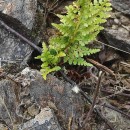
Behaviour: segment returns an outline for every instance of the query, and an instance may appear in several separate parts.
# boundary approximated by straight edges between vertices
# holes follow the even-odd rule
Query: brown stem
[[[101,80],[103,73],[101,70],[99,73],[99,77],[98,81],[94,95],[93,101],[90,109],[88,113],[84,122],[85,123],[87,123],[90,119],[94,109],[94,107],[96,103],[99,92]]]
[[[107,72],[113,76],[115,76],[114,72],[112,70],[105,66],[94,60],[89,58],[86,58],[86,60],[94,65],[98,68],[102,70]]]

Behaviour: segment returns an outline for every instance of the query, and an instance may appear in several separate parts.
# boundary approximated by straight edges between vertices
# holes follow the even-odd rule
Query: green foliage
[[[66,6],[67,14],[65,15],[57,15],[60,19],[61,23],[59,24],[51,24],[59,31],[59,35],[56,36],[51,38],[49,42],[49,46],[47,47],[44,42],[43,45],[43,51],[41,55],[41,56],[36,57],[39,59],[43,62],[41,71],[43,75],[43,78],[46,79],[47,74],[51,72],[60,70],[61,69],[59,65],[58,65],[61,61],[65,63],[68,62],[71,66],[71,64],[76,65],[91,66],[91,64],[86,62],[83,57],[89,55],[93,54],[99,51],[99,49],[91,49],[86,46],[92,41],[95,40],[97,35],[103,28],[101,24],[106,22],[106,20],[109,16],[108,12],[111,10],[111,5],[109,1],[110,0],[94,0],[93,3],[89,0],[77,0],[77,1],[72,4],[73,5]]]

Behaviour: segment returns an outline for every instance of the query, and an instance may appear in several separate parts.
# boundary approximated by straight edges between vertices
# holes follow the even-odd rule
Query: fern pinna
[[[57,15],[60,19],[61,24],[51,24],[59,31],[58,35],[51,38],[50,38],[49,42],[49,46],[46,46],[45,42],[44,44],[43,42],[43,51],[41,55],[37,57],[37,59],[41,59],[42,63],[41,67],[41,71],[44,79],[46,79],[47,74],[51,72],[60,70],[62,68],[57,64],[59,64],[61,60],[61,58],[64,63],[68,62],[71,66],[71,64],[76,65],[91,66],[91,64],[86,62],[83,57],[89,55],[93,54],[99,51],[99,49],[91,49],[86,46],[92,41],[95,40],[97,35],[103,28],[101,24],[106,22],[106,19],[110,16],[108,12],[111,10],[111,5],[109,1],[110,0],[94,0],[92,3],[91,0],[78,0],[74,2],[72,3],[74,4],[65,7],[67,11],[67,15]]]

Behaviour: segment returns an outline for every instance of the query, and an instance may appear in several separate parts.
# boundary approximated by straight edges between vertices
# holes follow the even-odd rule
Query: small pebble
[[[116,24],[120,24],[120,21],[118,19],[114,19],[114,23]]]
[[[130,23],[130,19],[122,15],[120,19],[121,23],[124,25],[128,26]]]

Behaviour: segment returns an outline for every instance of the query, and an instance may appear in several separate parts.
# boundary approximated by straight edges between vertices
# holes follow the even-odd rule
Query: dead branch
[[[86,60],[94,65],[98,68],[102,70],[107,72],[113,76],[115,76],[114,72],[112,70],[105,66],[94,60],[89,58],[86,58]]]

